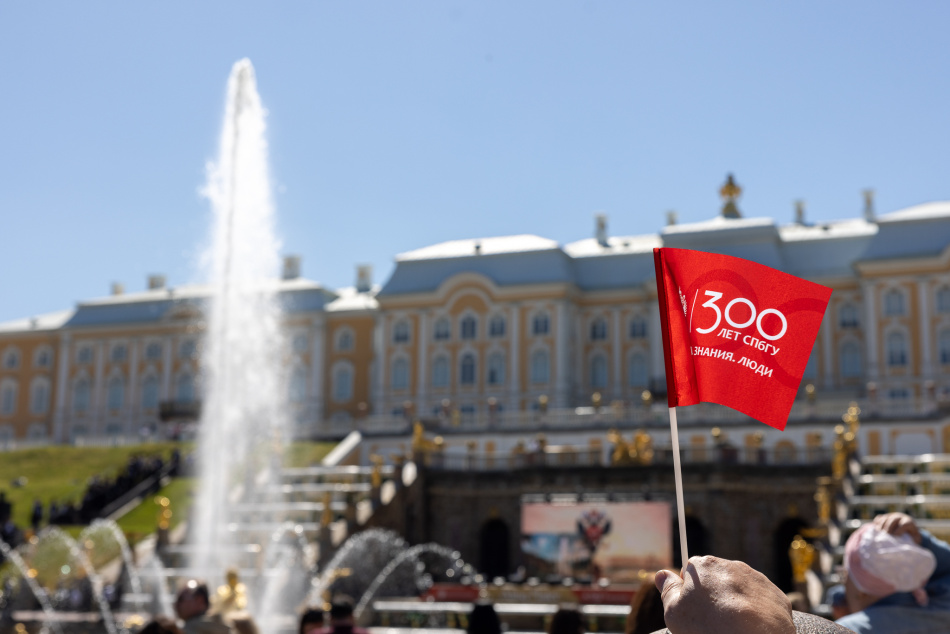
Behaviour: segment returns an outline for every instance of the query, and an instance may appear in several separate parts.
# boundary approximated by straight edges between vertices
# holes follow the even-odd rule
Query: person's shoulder
[[[795,611],[792,614],[797,634],[856,634],[853,630],[849,629],[841,624],[811,614]],[[652,634],[671,634],[668,629],[661,629]]]

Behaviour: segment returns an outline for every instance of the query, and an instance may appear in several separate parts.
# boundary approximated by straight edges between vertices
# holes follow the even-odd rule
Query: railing
[[[498,454],[469,452],[463,453],[432,451],[423,454],[421,461],[426,468],[444,471],[508,471],[520,469],[580,467],[610,467],[610,457],[601,449],[574,449],[557,448],[553,451],[530,451],[522,453]],[[819,448],[800,450],[790,448],[786,449],[743,448],[728,446],[681,449],[681,459],[684,464],[716,464],[782,467],[786,466],[831,465],[832,450]],[[653,458],[646,464],[631,462],[628,466],[673,465],[672,448],[655,448]]]
[[[201,401],[186,401],[171,400],[159,402],[159,416],[162,421],[166,421],[179,419],[186,420],[197,420],[201,412]]]

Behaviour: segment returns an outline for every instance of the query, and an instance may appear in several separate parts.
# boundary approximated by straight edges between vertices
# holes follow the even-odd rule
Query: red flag
[[[682,249],[653,249],[662,325],[669,407],[686,406],[704,402],[714,402],[737,410],[780,430],[784,429],[832,291],[828,288],[753,262],[729,256]]]

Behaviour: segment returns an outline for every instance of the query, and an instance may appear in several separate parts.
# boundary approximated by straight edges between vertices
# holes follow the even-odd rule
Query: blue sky
[[[670,209],[684,222],[707,219],[719,211],[718,188],[730,171],[745,189],[739,206],[745,215],[792,220],[794,199],[807,200],[807,217],[814,221],[859,216],[862,188],[874,187],[880,213],[950,196],[950,48],[945,43],[950,4],[937,2],[705,2],[370,0],[362,2],[0,3],[0,321],[71,307],[77,300],[106,295],[113,280],[140,291],[149,273],[164,273],[173,285],[194,281],[197,255],[211,222],[208,202],[199,195],[207,163],[215,157],[228,72],[242,56],[252,59],[269,119],[271,158],[283,251],[303,255],[303,274],[334,288],[352,284],[358,263],[371,263],[379,283],[389,276],[394,254],[445,240],[532,232],[565,243],[593,235],[593,214],[608,213],[611,235],[656,233]]]

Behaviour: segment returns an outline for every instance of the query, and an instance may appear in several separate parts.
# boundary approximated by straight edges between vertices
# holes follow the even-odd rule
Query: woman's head
[[[557,611],[552,619],[548,634],[583,634],[584,630],[582,623],[582,618],[580,613],[577,609],[563,608]]]

